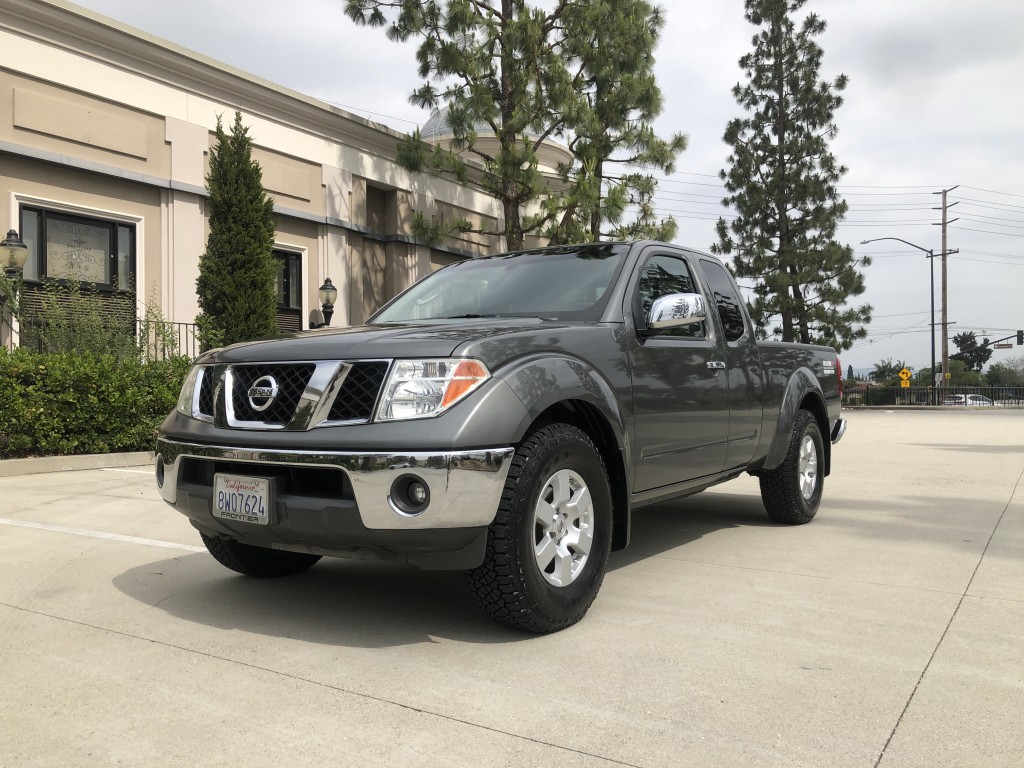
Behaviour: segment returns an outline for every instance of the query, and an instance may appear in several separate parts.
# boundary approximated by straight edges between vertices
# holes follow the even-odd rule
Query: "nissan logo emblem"
[[[247,390],[248,402],[255,412],[262,412],[269,408],[277,397],[279,390],[279,385],[272,375],[264,375],[253,382],[252,386]]]

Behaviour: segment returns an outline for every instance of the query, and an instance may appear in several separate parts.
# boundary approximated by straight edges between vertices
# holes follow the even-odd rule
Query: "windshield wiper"
[[[437,317],[433,319],[468,319],[491,318],[499,317],[499,315],[493,314],[480,314],[469,313],[457,315]]]

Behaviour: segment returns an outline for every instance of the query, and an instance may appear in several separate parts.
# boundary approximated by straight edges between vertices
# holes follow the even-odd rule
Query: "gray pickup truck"
[[[210,553],[226,567],[249,576],[272,577],[300,573],[326,556],[387,558],[429,569],[466,569],[474,592],[494,620],[532,632],[554,632],[581,620],[599,592],[611,551],[627,547],[633,510],[700,491],[746,472],[758,476],[767,514],[779,523],[807,523],[818,510],[832,446],[842,435],[840,366],[835,350],[817,346],[757,341],[737,286],[719,260],[705,254],[657,242],[554,247],[468,260],[439,270],[399,295],[361,326],[314,331],[210,351],[197,360],[183,387],[178,405],[162,424],[157,443],[156,478],[162,497],[190,519]]]

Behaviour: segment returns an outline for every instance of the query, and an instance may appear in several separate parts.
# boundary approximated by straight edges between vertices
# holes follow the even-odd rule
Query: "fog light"
[[[165,477],[165,472],[164,463],[162,457],[157,457],[155,473],[156,475],[156,480],[158,488],[163,488]]]
[[[427,507],[429,503],[429,489],[425,481],[415,475],[403,475],[395,480],[392,485],[388,500],[393,509],[398,513],[405,516],[415,516],[421,514]]]
[[[428,493],[426,487],[418,481],[414,481],[409,484],[407,492],[410,500],[417,505],[422,505],[428,500]]]

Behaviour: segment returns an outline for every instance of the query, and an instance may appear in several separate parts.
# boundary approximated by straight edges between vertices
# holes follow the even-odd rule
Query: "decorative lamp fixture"
[[[16,230],[11,229],[4,240],[0,241],[0,262],[6,270],[11,271],[21,272],[26,264],[28,257],[28,248],[24,243]]]
[[[321,304],[325,322],[325,325],[330,325],[331,320],[334,310],[334,303],[337,297],[338,292],[336,288],[329,277],[328,277],[318,291],[318,297]]]
[[[0,241],[0,264],[3,268],[3,273],[7,278],[15,281],[14,291],[17,292],[17,281],[21,274],[28,258],[28,249],[15,230],[11,229],[7,234],[6,238]],[[0,285],[0,306],[5,305],[10,297],[4,287]]]

